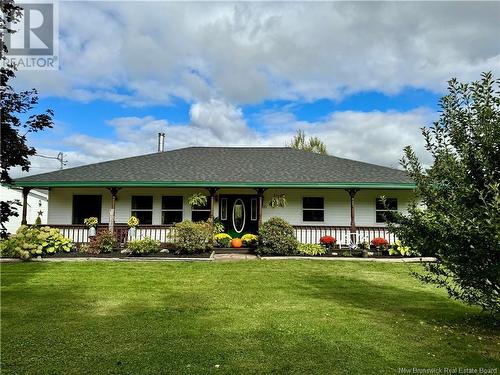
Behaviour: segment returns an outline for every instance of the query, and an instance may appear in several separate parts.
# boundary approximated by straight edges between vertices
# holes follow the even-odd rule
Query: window
[[[132,196],[132,208],[131,215],[137,217],[139,220],[140,224],[152,224],[153,208],[153,196]]]
[[[201,221],[205,221],[209,218],[211,209],[211,201],[210,197],[207,197],[207,203],[205,206],[201,207],[193,207],[192,210],[192,221],[194,222]]]
[[[385,201],[385,205],[384,202],[381,198],[377,198],[376,201],[376,223],[385,223],[387,220],[387,214],[393,211],[397,211],[397,199],[395,198],[386,198]]]
[[[221,202],[220,217],[221,220],[227,220],[227,215],[228,199],[226,198],[221,198]]]
[[[303,197],[303,221],[307,221],[320,222],[324,221],[324,197]]]
[[[257,219],[257,198],[251,198],[251,219],[252,221],[256,221]]]
[[[72,221],[73,224],[83,224],[85,218],[92,217],[97,217],[100,224],[101,220],[102,196],[100,195],[74,195],[73,198]]]
[[[162,224],[172,224],[183,221],[183,196],[162,196]]]

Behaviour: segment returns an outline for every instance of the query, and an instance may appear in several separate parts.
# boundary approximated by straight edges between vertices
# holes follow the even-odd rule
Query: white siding
[[[286,208],[274,208],[265,207],[263,211],[263,221],[275,216],[282,217],[294,225],[350,226],[350,205],[348,193],[342,189],[270,189],[265,192],[264,202],[268,201],[274,193],[285,194],[288,203]],[[181,188],[123,188],[119,191],[116,206],[116,223],[126,223],[131,214],[131,195],[153,195],[153,224],[161,225],[161,195],[180,195],[184,197],[184,208],[183,219],[191,219],[191,208],[187,203],[187,198],[196,191],[208,195],[207,189]],[[111,194],[106,188],[52,188],[49,193],[49,207],[48,224],[71,224],[72,218],[72,195],[77,194],[102,194],[102,222],[106,224],[109,220],[109,211],[111,207]],[[405,190],[360,190],[355,197],[356,226],[385,226],[375,222],[375,198],[382,196],[398,198],[398,210],[405,211],[413,192]],[[311,196],[325,197],[325,222],[303,222],[302,217],[302,198]],[[217,193],[224,194],[256,194],[254,189],[222,189]],[[218,216],[218,204],[216,203],[215,212]]]
[[[275,216],[283,217],[293,225],[313,225],[336,226],[346,226],[350,225],[350,198],[347,192],[342,189],[273,189],[265,192],[264,197],[265,202],[269,201],[274,193],[281,194],[285,194],[287,199],[287,206],[284,208],[264,208],[263,213],[263,221]],[[360,190],[355,197],[355,220],[357,226],[385,226],[384,224],[376,223],[375,214],[375,202],[377,197],[384,195],[388,198],[398,198],[398,210],[405,212],[413,193],[407,190]],[[302,197],[323,197],[325,210],[324,218],[324,222],[306,222],[302,220]]]
[[[27,203],[27,220],[28,224],[34,224],[40,210],[42,211],[41,220],[43,225],[47,223],[47,210],[48,212],[47,193],[45,190],[31,190],[28,196]],[[16,189],[0,186],[0,199],[3,201],[18,200],[22,204],[23,197],[21,189]],[[6,228],[9,233],[15,233],[21,224],[22,216],[22,206],[15,206],[19,215],[18,217],[11,216],[8,222],[4,223]]]

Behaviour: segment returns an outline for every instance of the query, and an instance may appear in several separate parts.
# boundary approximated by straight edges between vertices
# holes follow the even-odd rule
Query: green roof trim
[[[181,181],[170,182],[152,181],[56,181],[44,182],[40,181],[18,181],[13,183],[13,186],[26,187],[122,187],[194,187],[243,188],[369,188],[376,189],[380,188],[387,189],[413,189],[417,186],[413,183],[375,182],[359,182],[355,183],[349,182],[344,183],[314,182],[307,183],[267,182],[229,182]]]

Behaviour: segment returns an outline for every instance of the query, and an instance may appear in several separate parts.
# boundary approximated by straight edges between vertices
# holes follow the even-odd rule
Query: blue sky
[[[263,112],[272,110],[279,111],[285,110],[294,115],[300,121],[315,122],[323,119],[333,112],[338,111],[359,111],[363,112],[378,111],[407,111],[424,107],[437,111],[440,94],[423,89],[406,88],[396,95],[388,95],[377,92],[364,92],[351,95],[341,100],[321,99],[309,102],[278,100],[264,101],[260,103],[240,107],[250,127],[259,130],[262,125],[259,121],[258,115]],[[40,102],[40,108],[51,108],[57,113],[56,118],[58,122],[64,123],[68,132],[82,132],[86,134],[115,140],[116,134],[111,127],[106,126],[106,122],[111,118],[122,117],[142,117],[149,116],[166,119],[172,123],[188,124],[190,120],[189,113],[191,103],[178,97],[169,105],[154,105],[142,107],[134,107],[103,100],[97,100],[85,103],[64,98],[43,98]],[[44,139],[44,134],[40,133],[40,139]]]
[[[396,167],[404,146],[410,144],[424,161],[428,161],[419,129],[437,118],[438,100],[446,91],[446,81],[454,76],[465,82],[478,79],[481,72],[490,70],[497,74],[500,64],[499,31],[500,3],[436,2],[374,3],[348,2],[314,3],[219,3],[115,2],[61,2],[59,8],[59,43],[60,67],[59,71],[19,72],[16,83],[19,88],[36,87],[40,93],[40,109],[51,108],[55,111],[56,128],[30,137],[40,153],[51,155],[63,150],[70,166],[152,152],[156,149],[156,134],[160,131],[167,133],[167,149],[191,146],[284,146],[298,128],[323,140],[331,154]],[[40,173],[56,168],[56,162],[33,158],[33,172]]]

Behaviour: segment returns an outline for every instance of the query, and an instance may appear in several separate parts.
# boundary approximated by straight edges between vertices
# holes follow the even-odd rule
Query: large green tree
[[[11,168],[19,167],[24,171],[29,171],[30,164],[29,157],[36,154],[35,148],[27,144],[27,134],[52,127],[53,123],[53,112],[49,109],[42,113],[32,113],[38,102],[38,94],[36,89],[21,91],[16,91],[11,84],[11,80],[15,77],[16,67],[7,63],[8,48],[4,42],[6,35],[15,32],[12,26],[21,20],[22,8],[11,0],[0,0],[0,28],[1,46],[0,89],[1,147],[0,180],[1,184],[13,182],[9,173]],[[20,202],[12,201],[0,201],[0,237],[6,237],[6,230],[4,224],[10,217],[19,215],[15,207]]]
[[[289,145],[292,148],[306,151],[324,155],[328,155],[326,147],[320,139],[316,137],[311,137],[308,139],[306,139],[305,132],[299,129],[296,134],[292,139]]]
[[[424,167],[410,146],[406,148],[402,164],[416,183],[416,203],[411,205],[407,215],[396,215],[391,226],[401,240],[423,254],[435,254],[439,262],[425,264],[425,272],[417,275],[421,280],[446,288],[450,296],[470,304],[478,305],[498,316],[500,309],[500,98],[500,81],[493,78],[491,73],[484,73],[480,81],[469,83],[461,83],[454,79],[449,82],[448,94],[440,100],[441,113],[438,121],[430,127],[422,130],[427,149],[433,160],[432,165]]]

